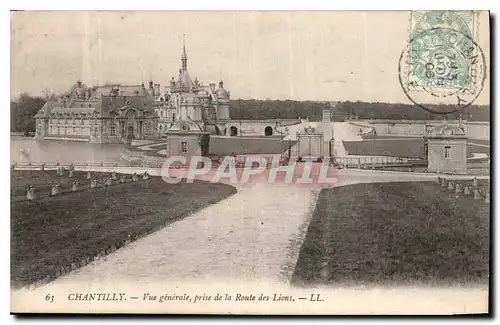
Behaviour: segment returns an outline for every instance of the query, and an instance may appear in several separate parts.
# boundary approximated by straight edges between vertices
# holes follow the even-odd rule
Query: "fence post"
[[[51,195],[54,196],[55,196],[59,194],[59,184],[57,183],[53,183],[52,186],[51,191]]]
[[[478,188],[474,188],[474,200],[480,200],[481,198],[481,194],[480,196],[479,190]]]

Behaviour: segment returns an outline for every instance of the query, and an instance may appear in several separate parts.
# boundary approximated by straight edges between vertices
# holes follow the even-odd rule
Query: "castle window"
[[[451,147],[449,146],[445,146],[444,149],[444,158],[447,159],[451,159]]]
[[[182,141],[181,144],[181,152],[183,153],[187,153],[188,149],[187,151],[187,143],[186,141]]]
[[[115,132],[116,132],[115,128],[115,124],[114,119],[111,121],[110,130],[110,134],[111,136],[115,136],[116,135]]]

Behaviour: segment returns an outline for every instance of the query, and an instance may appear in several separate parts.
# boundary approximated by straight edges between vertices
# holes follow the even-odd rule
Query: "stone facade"
[[[173,132],[168,134],[166,149],[166,154],[168,157],[173,156],[183,156],[187,158],[194,156],[201,156],[201,151],[200,144],[202,136],[207,133],[200,132],[182,133],[184,132],[174,133]]]
[[[149,139],[157,137],[157,123],[158,119],[153,109],[153,99],[143,85],[137,86],[123,86],[99,87],[95,89],[89,88],[79,82],[68,93],[53,101],[48,101],[36,115],[36,139],[59,139],[81,141],[87,141],[95,143],[112,143],[127,142],[133,139]]]
[[[427,138],[427,147],[428,171],[433,172],[461,174],[467,174],[467,138],[462,127],[445,124],[444,125],[438,126],[429,131]]]

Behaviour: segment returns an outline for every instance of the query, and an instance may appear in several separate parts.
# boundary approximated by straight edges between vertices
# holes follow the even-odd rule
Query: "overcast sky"
[[[24,91],[39,95],[46,87],[58,93],[66,90],[79,79],[89,85],[108,83],[139,84],[143,79],[146,84],[151,76],[156,83],[166,85],[172,76],[177,76],[182,46],[182,34],[185,33],[189,72],[192,78],[197,77],[204,85],[222,79],[232,98],[323,100],[343,101],[350,100],[410,103],[402,91],[398,78],[398,60],[408,38],[409,12],[163,12],[18,12],[12,14],[11,65],[11,98]],[[480,22],[480,42],[489,63],[488,18],[486,14]],[[489,78],[484,89],[476,104],[489,104]]]

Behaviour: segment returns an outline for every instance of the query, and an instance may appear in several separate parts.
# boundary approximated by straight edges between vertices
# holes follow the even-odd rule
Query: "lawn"
[[[109,253],[133,240],[157,230],[192,213],[227,197],[236,192],[233,186],[197,181],[193,183],[166,184],[159,176],[150,179],[85,190],[72,193],[67,193],[54,197],[44,196],[33,202],[25,201],[11,202],[11,286],[18,287],[40,281],[49,281],[89,262],[95,258]],[[11,180],[13,189],[24,188],[28,182],[39,188],[50,179],[58,179],[54,172],[42,172],[14,171]],[[82,172],[75,172],[75,178],[82,179],[87,175]],[[127,175],[129,181],[132,175]],[[15,189],[13,194],[18,194]]]
[[[412,284],[442,285],[461,284],[488,284],[489,266],[489,231],[490,206],[482,201],[474,201],[472,197],[457,196],[453,191],[449,191],[432,182],[398,182],[361,184],[321,190],[292,279],[292,285],[305,286],[326,284],[347,285],[371,285],[378,284],[389,285]]]
[[[359,155],[382,156],[407,157],[408,158],[425,158],[425,150],[423,138],[403,138],[382,138],[366,139],[362,141],[343,141],[344,145],[349,155]]]

